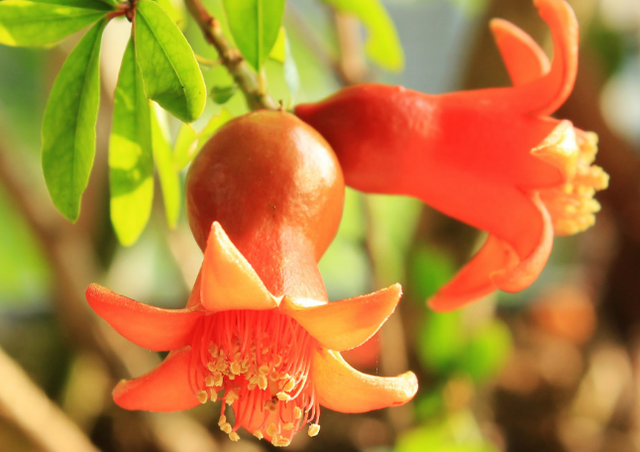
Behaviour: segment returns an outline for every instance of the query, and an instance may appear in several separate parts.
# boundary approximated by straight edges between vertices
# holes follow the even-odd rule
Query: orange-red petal
[[[549,71],[550,67],[549,59],[536,42],[526,33],[522,29],[507,21],[500,19],[493,19],[490,23],[491,30],[513,84],[516,86],[529,83],[541,77]]]
[[[186,347],[180,350],[171,352],[160,365],[148,373],[132,380],[122,380],[113,391],[113,398],[116,404],[125,409],[132,410],[141,410],[157,412],[169,412],[190,409],[200,404],[190,385],[188,375],[191,356],[191,347]]]
[[[428,301],[428,306],[437,311],[447,311],[455,309],[495,291],[497,288],[491,277],[493,272],[513,267],[518,264],[519,258],[510,245],[494,236],[489,235],[486,242],[477,254],[457,273],[453,279],[444,286],[432,297]]]
[[[233,244],[218,222],[213,222],[204,255],[204,259],[201,271],[201,303],[207,310],[216,312],[220,311],[245,309],[254,310],[266,310],[276,308],[280,301],[268,291],[260,278],[247,260]]]
[[[540,15],[550,27],[554,45],[554,54],[550,70],[547,74],[531,83],[512,88],[508,94],[520,111],[541,116],[550,115],[565,101],[571,92],[577,74],[579,33],[577,20],[573,11],[565,0],[534,0]],[[509,66],[510,62],[504,61]]]
[[[192,330],[196,322],[204,315],[204,311],[195,307],[184,309],[164,309],[141,303],[113,292],[97,284],[91,284],[86,291],[86,299],[95,312],[127,339],[142,347],[156,351],[166,351],[180,348],[190,343]]]
[[[499,289],[508,292],[517,292],[526,288],[536,280],[542,270],[548,259],[552,249],[554,232],[551,218],[546,208],[536,192],[532,197],[532,201],[539,213],[539,217],[542,224],[542,229],[537,239],[536,245],[532,252],[522,258],[518,265],[493,272],[491,275],[493,281]]]
[[[372,336],[382,325],[393,312],[403,293],[400,284],[395,284],[384,289],[368,294],[321,305],[308,306],[302,301],[285,297],[280,305],[280,310],[294,319],[327,349],[342,351],[359,346]]]
[[[312,366],[313,380],[316,396],[321,405],[335,411],[350,413],[357,413],[405,404],[413,398],[418,388],[417,378],[411,371],[395,377],[382,377],[363,374],[352,368],[337,352],[322,349],[314,354]]]

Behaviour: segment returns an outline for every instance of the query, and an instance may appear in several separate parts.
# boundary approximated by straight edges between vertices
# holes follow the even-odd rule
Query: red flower
[[[126,338],[143,347],[157,351],[172,351],[162,364],[144,376],[119,383],[112,394],[116,403],[127,410],[174,411],[187,409],[208,401],[222,400],[221,428],[234,440],[240,439],[236,430],[241,426],[260,438],[266,438],[277,446],[287,446],[294,434],[310,422],[309,433],[313,437],[319,430],[320,405],[342,412],[362,412],[407,403],[417,391],[417,380],[412,372],[389,378],[365,375],[350,367],[338,352],[358,346],[374,334],[394,310],[402,293],[398,284],[374,293],[331,303],[324,299],[306,299],[275,295],[269,292],[256,272],[230,240],[220,225],[215,221],[210,233],[200,274],[186,308],[177,310],[160,309],[134,301],[94,284],[87,289],[86,296],[92,308]],[[225,403],[234,409],[236,422],[233,428],[224,417]]]
[[[550,26],[554,44],[554,57],[552,65],[531,38],[513,24],[500,20],[492,20],[491,27],[514,86],[436,95],[429,95],[397,87],[367,84],[346,88],[321,103],[297,106],[297,115],[318,130],[331,144],[342,166],[346,184],[366,192],[412,195],[446,214],[490,233],[481,251],[444,287],[430,301],[431,307],[438,310],[453,309],[498,289],[513,292],[527,288],[538,276],[549,256],[554,234],[573,234],[592,226],[599,205],[593,198],[595,191],[606,188],[609,178],[600,168],[591,165],[597,151],[595,134],[578,130],[568,121],[549,117],[566,99],[572,90],[577,70],[578,26],[572,10],[564,0],[535,0],[540,15]]]

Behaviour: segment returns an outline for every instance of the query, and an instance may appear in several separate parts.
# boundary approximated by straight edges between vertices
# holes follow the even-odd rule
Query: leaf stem
[[[211,16],[203,5],[200,0],[185,0],[185,4],[189,12],[200,28],[207,42],[216,48],[221,62],[227,69],[244,94],[248,107],[253,110],[260,109],[278,110],[278,105],[262,88],[258,77],[251,69],[238,50],[230,46],[217,19]]]

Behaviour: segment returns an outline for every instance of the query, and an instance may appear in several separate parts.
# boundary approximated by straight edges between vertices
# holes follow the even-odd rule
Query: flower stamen
[[[234,428],[222,413],[218,427],[235,442],[240,438],[235,431],[242,426],[261,439],[266,437],[274,446],[283,447],[289,445],[294,434],[303,428],[308,420],[314,420],[310,430],[317,433],[316,428],[319,412],[313,387],[308,376],[311,369],[311,355],[318,343],[292,318],[276,311],[243,311],[239,310],[212,313],[204,317],[201,326],[203,333],[192,345],[196,356],[190,372],[192,388],[202,403],[218,400],[218,392],[224,391],[220,397],[225,405],[233,407],[236,417]],[[255,421],[253,416],[262,412],[262,417]],[[269,331],[269,336],[263,333]]]

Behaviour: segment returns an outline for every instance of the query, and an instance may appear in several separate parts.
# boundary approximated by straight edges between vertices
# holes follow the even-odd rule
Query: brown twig
[[[278,110],[278,105],[261,87],[259,79],[246,62],[238,50],[230,46],[217,19],[211,16],[203,5],[200,0],[185,0],[186,7],[198,25],[208,43],[215,47],[222,64],[226,67],[243,93],[250,109],[263,109]]]
[[[76,425],[68,419],[64,413],[53,403],[49,400],[42,390],[34,384],[15,361],[14,361],[0,348],[0,375],[2,375],[2,384],[0,384],[0,408],[4,415],[21,427],[24,432],[43,450],[47,452],[100,452]]]

